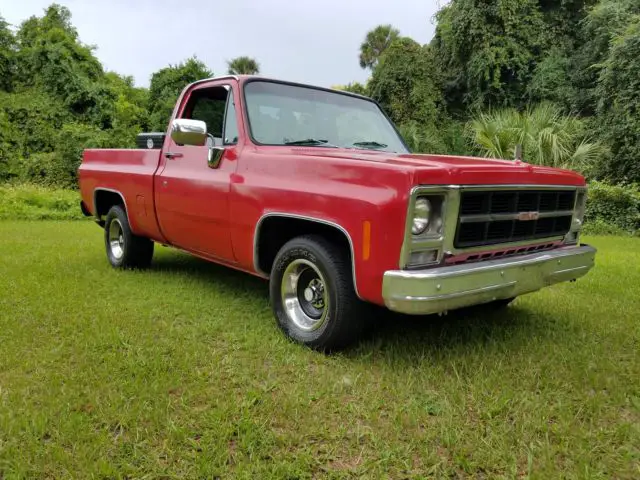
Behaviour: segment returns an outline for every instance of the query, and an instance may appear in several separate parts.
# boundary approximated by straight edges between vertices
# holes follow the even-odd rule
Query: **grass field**
[[[0,478],[393,478],[640,478],[640,239],[597,237],[586,239],[600,249],[597,268],[585,279],[521,298],[507,312],[483,318],[454,315],[414,319],[389,315],[359,346],[338,355],[324,356],[288,342],[277,329],[268,306],[266,283],[166,249],[158,248],[153,268],[145,272],[115,272],[106,263],[100,229],[89,222],[0,222]]]

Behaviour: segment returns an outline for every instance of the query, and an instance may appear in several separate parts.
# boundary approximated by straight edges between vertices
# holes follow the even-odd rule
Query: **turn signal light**
[[[409,267],[412,268],[433,264],[437,262],[439,250],[435,249],[431,250],[417,251],[411,253]]]

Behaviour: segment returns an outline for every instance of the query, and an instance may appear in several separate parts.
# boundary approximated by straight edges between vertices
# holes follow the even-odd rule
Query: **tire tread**
[[[121,205],[114,205],[109,211],[106,217],[104,226],[105,244],[109,261],[114,268],[137,269],[143,269],[149,267],[152,261],[154,249],[154,245],[153,241],[147,238],[135,235],[131,230],[126,212]],[[122,226],[124,237],[125,235],[125,251],[121,262],[117,263],[112,259],[109,250],[108,232],[110,223],[116,217]]]
[[[285,312],[279,312],[278,307],[281,302],[280,293],[281,276],[279,271],[274,275],[274,271],[278,269],[283,258],[289,252],[297,248],[310,250],[319,257],[324,264],[322,268],[326,270],[335,287],[336,296],[338,300],[334,317],[319,337],[302,342],[314,349],[325,351],[341,349],[351,344],[359,338],[364,332],[366,323],[366,304],[358,298],[354,286],[354,281],[349,254],[341,248],[320,235],[304,235],[293,239],[283,246],[277,255],[272,273],[272,282],[270,289],[272,305],[281,328],[291,337],[286,325],[287,318],[280,318],[282,314],[286,317]],[[302,341],[296,338],[292,339]]]

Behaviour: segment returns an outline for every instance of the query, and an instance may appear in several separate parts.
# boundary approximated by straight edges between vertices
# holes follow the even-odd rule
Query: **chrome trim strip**
[[[122,199],[125,206],[125,212],[127,216],[127,220],[130,226],[131,226],[129,215],[129,208],[127,204],[124,195],[120,191],[113,189],[102,187],[96,187],[94,190],[93,198],[94,216],[98,222],[102,218],[97,214],[96,197],[96,193],[99,191],[104,191],[118,194]]]
[[[349,233],[345,228],[338,224],[330,221],[307,216],[282,212],[269,212],[261,216],[257,223],[254,231],[253,260],[255,271],[268,279],[270,275],[259,268],[258,248],[259,240],[259,234],[260,228],[264,220],[270,217],[275,217],[290,218],[309,221],[326,225],[337,229],[345,235],[349,243],[351,252],[352,272],[354,289],[357,296],[361,299],[357,286],[355,263],[355,252],[353,242]]]
[[[586,188],[584,186],[568,185],[547,185],[525,184],[520,185],[516,184],[506,184],[490,185],[486,184],[484,185],[456,185],[456,188],[463,190],[488,191],[505,190],[548,190],[552,191],[555,190],[576,190]]]
[[[474,223],[479,222],[502,221],[519,220],[520,213],[507,213],[505,214],[488,214],[466,215],[459,216],[460,223]],[[544,212],[538,212],[539,218],[551,218],[567,216],[573,216],[575,210],[556,210],[558,211]]]
[[[209,82],[213,81],[226,80],[233,80],[238,81],[239,77],[236,75],[225,75],[221,76],[215,77],[210,77],[198,80],[187,85],[182,91],[186,91],[191,88],[198,85]]]

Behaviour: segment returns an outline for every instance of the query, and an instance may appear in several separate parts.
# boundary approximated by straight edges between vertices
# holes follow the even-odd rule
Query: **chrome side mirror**
[[[172,122],[171,129],[171,139],[177,144],[181,145],[204,146],[207,140],[207,127],[204,121],[188,119],[176,119]]]

